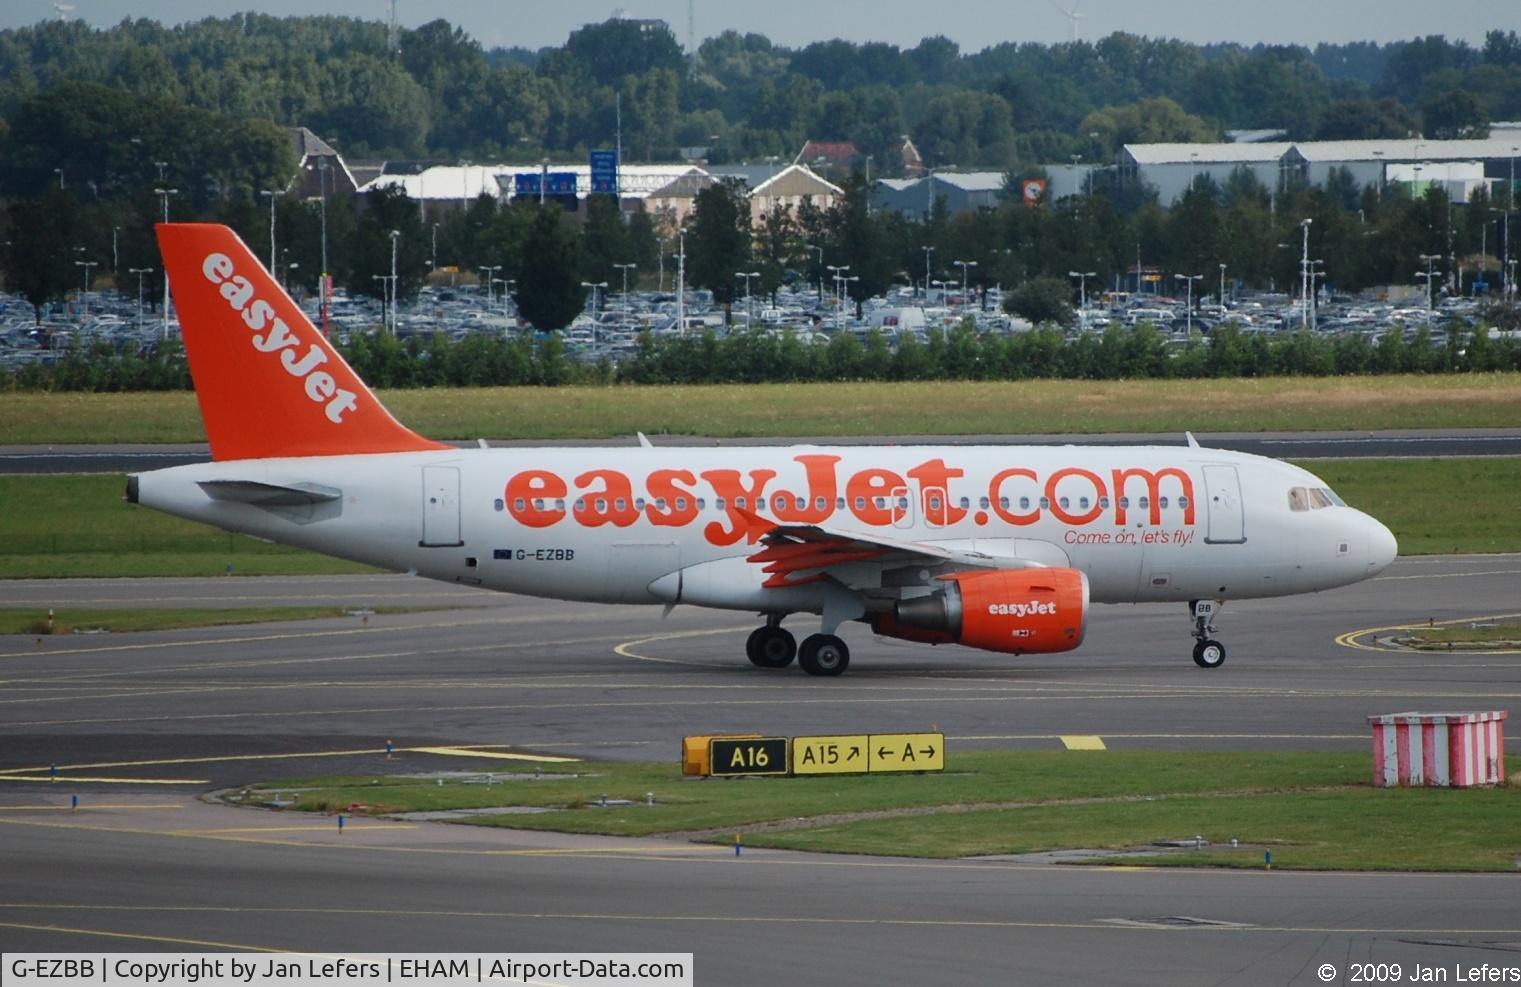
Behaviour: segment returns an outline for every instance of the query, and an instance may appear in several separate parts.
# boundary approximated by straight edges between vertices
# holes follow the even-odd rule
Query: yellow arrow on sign
[[[869,772],[891,772],[939,771],[944,769],[944,735],[940,733],[912,733],[908,734],[876,734],[868,736]]]
[[[832,736],[796,737],[792,739],[792,772],[797,775],[847,773],[866,773],[869,768],[869,737],[865,735],[840,735]]]

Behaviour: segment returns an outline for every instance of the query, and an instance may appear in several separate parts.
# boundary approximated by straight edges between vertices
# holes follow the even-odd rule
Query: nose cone
[[[1370,576],[1383,571],[1393,562],[1397,555],[1398,548],[1396,538],[1385,525],[1370,517],[1368,521],[1369,530],[1368,539]]]

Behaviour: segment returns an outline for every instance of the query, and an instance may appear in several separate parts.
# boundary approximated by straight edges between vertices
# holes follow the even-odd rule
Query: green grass
[[[1210,846],[1201,850],[1120,858],[1116,863],[1176,866],[1263,867],[1265,851],[1271,851],[1274,868],[1292,869],[1468,871],[1515,871],[1521,840],[1514,821],[1521,797],[1513,787],[1468,791],[1359,788],[1217,797],[1186,797],[959,813],[881,820],[746,837],[751,845],[805,850],[946,858],[1079,848],[1114,849],[1145,847],[1155,842],[1203,836]],[[1230,849],[1232,837],[1249,846]]]
[[[1521,487],[1521,457],[1474,458],[1304,461],[1300,464],[1329,483],[1347,502],[1379,519],[1398,537],[1400,555],[1521,551],[1521,515],[1514,506]]]
[[[303,620],[348,616],[351,612],[346,608],[326,606],[199,609],[140,608],[132,609],[60,609],[55,611],[50,629],[46,611],[35,608],[0,608],[0,634],[65,634],[96,630],[115,632],[145,631]],[[374,613],[413,612],[422,608],[378,607]]]
[[[233,535],[123,501],[124,478],[117,476],[0,475],[0,578],[40,577],[209,576],[229,573],[245,575],[353,573],[375,571],[359,565]],[[1521,458],[1487,458],[1407,460],[1321,460],[1302,463],[1333,486],[1347,501],[1384,521],[1398,537],[1402,554],[1521,551],[1521,523],[1510,503],[1515,491],[1521,490]]]
[[[398,418],[422,434],[441,439],[605,437],[671,433],[729,437],[1146,432],[1504,427],[1521,421],[1521,374],[1145,381],[1067,381],[852,383],[693,386],[439,389],[387,391],[380,396]],[[0,444],[87,443],[184,443],[205,441],[194,395],[188,392],[107,394],[0,393]]]
[[[397,777],[324,777],[273,782],[250,789],[248,801],[263,801],[277,791],[301,790],[295,808],[331,812],[357,803],[384,812],[518,805],[556,808],[542,814],[475,817],[480,825],[605,835],[703,834],[714,842],[728,842],[739,832],[750,846],[943,858],[1073,848],[1122,849],[1202,835],[1216,847],[1146,861],[1166,865],[1261,866],[1263,848],[1272,849],[1275,866],[1293,868],[1513,870],[1521,842],[1514,820],[1521,807],[1521,790],[1510,788],[1471,791],[1385,790],[1368,787],[1369,756],[1362,752],[1069,752],[951,751],[946,772],[937,774],[728,780],[682,778],[675,764],[577,764],[546,766],[546,772],[578,772],[581,778],[480,784]],[[602,809],[593,807],[601,795],[642,803],[651,791],[658,804]],[[468,766],[484,771],[526,770],[497,761]],[[1234,838],[1252,846],[1235,851],[1219,846]]]
[[[1420,629],[1408,632],[1408,636],[1401,639],[1407,645],[1430,650],[1445,649],[1449,644],[1487,644],[1510,643],[1521,641],[1521,623],[1501,623],[1486,627],[1471,627],[1466,624],[1451,625]]]

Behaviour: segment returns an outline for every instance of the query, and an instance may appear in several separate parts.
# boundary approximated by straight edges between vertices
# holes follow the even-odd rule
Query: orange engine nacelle
[[[946,586],[929,595],[898,602],[893,611],[875,616],[873,628],[882,635],[932,643],[954,643],[1002,653],[1053,653],[1071,650],[1083,643],[1090,595],[1086,574],[1071,568],[966,571],[941,577]]]

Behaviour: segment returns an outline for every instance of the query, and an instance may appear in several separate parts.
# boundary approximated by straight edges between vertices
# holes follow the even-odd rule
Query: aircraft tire
[[[840,675],[848,668],[850,655],[848,648],[843,640],[833,635],[817,634],[806,637],[798,651],[799,666],[810,675],[831,677]]]
[[[1194,648],[1193,659],[1199,667],[1207,669],[1219,668],[1225,662],[1226,654],[1224,646],[1217,641],[1205,639],[1198,642]]]
[[[746,654],[751,663],[762,668],[784,668],[791,664],[797,654],[797,645],[794,636],[789,632],[779,627],[762,626],[753,631],[746,643]]]

